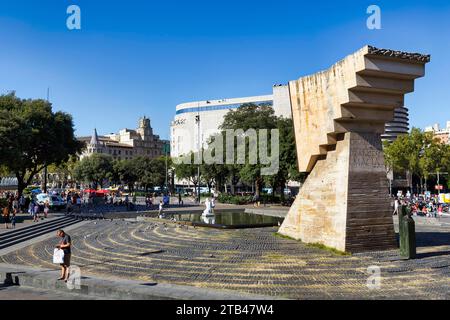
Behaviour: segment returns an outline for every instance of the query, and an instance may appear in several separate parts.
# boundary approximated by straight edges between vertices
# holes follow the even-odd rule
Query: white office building
[[[291,118],[291,108],[289,94],[289,89],[287,85],[275,85],[273,88],[273,95],[268,95],[238,98],[233,98],[217,100],[200,101],[180,104],[176,108],[176,114],[171,126],[171,157],[178,157],[193,152],[198,151],[200,143],[205,147],[209,137],[219,132],[219,128],[223,122],[225,115],[231,110],[237,109],[244,104],[249,103],[260,105],[268,105],[273,107],[276,115]],[[201,124],[196,123],[199,117]]]

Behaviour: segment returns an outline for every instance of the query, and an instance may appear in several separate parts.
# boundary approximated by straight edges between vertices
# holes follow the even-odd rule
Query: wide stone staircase
[[[7,232],[0,234],[0,250],[13,246],[18,244],[35,238],[67,227],[75,224],[81,222],[74,217],[67,216],[69,217],[62,217],[43,222]]]

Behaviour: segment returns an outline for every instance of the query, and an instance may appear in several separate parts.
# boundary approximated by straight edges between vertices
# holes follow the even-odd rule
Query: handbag
[[[53,259],[53,263],[56,264],[63,264],[64,262],[64,251],[61,249],[59,249],[55,248],[54,250]]]

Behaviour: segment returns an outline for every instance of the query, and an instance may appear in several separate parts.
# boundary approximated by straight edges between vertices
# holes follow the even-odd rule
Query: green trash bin
[[[416,251],[415,221],[413,219],[411,215],[411,211],[405,206],[401,206],[399,212],[399,225],[400,247],[400,253],[401,257],[408,259],[415,259],[417,254]]]

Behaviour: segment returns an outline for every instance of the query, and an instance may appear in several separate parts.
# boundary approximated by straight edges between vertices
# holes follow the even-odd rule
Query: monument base
[[[380,135],[375,133],[366,133],[351,132],[337,135],[337,144],[329,150],[326,157],[319,159],[306,180],[278,233],[308,243],[318,243],[342,251],[354,253],[358,252],[384,250],[397,248],[397,244],[393,222],[392,211],[388,194],[388,184]]]

